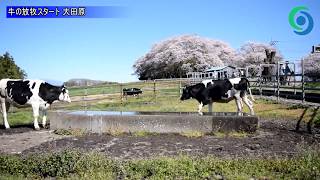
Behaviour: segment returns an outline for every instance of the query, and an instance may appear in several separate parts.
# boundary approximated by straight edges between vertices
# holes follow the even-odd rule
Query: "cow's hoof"
[[[35,127],[34,129],[37,131],[41,130],[40,129],[40,127]]]
[[[199,112],[199,115],[202,116],[204,114],[201,112]]]
[[[10,127],[5,127],[5,129],[10,129]]]

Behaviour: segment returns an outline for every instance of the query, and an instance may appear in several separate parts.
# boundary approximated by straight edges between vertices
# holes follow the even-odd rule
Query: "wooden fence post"
[[[259,90],[260,98],[262,98],[262,73],[260,73],[259,76]]]
[[[88,90],[88,86],[86,82],[85,90],[83,91],[85,91],[84,94],[83,99],[84,103],[83,107],[84,105],[84,111],[87,111],[87,100]]]
[[[280,73],[279,60],[277,63],[277,102],[279,102],[280,98],[279,100],[280,92]]]
[[[120,84],[120,100],[122,106],[123,104],[123,86],[121,82]]]
[[[276,94],[277,93],[276,84],[276,80],[272,78],[276,78],[276,75],[272,75],[271,79],[273,83],[273,90],[274,92],[272,93]]]
[[[305,99],[305,85],[304,70],[304,57],[301,62],[301,69],[302,67],[301,72],[301,80],[302,86],[301,84],[302,92],[302,103],[304,103]]]
[[[294,85],[293,83],[294,89],[294,95],[296,95],[296,72],[295,63],[293,63],[294,67],[294,75],[293,73],[294,77]]]
[[[179,92],[178,96],[180,97],[181,96],[181,92],[182,86],[181,77],[179,80],[179,90],[178,94]]]
[[[156,102],[156,97],[157,99],[156,94],[156,80],[154,80],[153,85],[154,99],[155,104]]]

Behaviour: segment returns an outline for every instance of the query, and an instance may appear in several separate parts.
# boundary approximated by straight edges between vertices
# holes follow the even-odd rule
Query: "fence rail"
[[[144,81],[140,81],[127,83],[115,83],[92,86],[71,87],[69,92],[70,92],[71,97],[75,97],[81,103],[84,108],[95,104],[95,99],[100,99],[108,101],[112,101],[116,100],[123,105],[127,103],[154,103],[161,100],[161,98],[177,98],[181,95],[182,89],[185,85],[195,84],[200,82],[204,79],[194,78],[174,78],[172,79],[160,79]],[[305,70],[304,68],[307,63],[304,61],[298,61],[299,64],[291,63],[293,65],[294,73],[285,75],[281,74],[279,63],[273,66],[276,70],[273,75],[266,75],[261,72],[254,76],[248,75],[248,68],[246,74],[254,93],[261,96],[276,96],[278,101],[280,97],[285,98],[289,98],[298,100],[302,103],[308,101],[320,103],[320,79],[314,79],[311,81],[312,78],[305,75]],[[123,95],[123,88],[139,88],[144,92],[137,96],[132,97]],[[297,69],[301,69],[301,71],[296,71]]]
[[[156,103],[159,98],[179,98],[181,94],[182,88],[186,85],[194,84],[202,81],[202,79],[192,79],[183,78],[179,79],[166,79],[147,81],[142,81],[127,83],[107,84],[96,86],[74,87],[69,88],[71,97],[78,97],[78,100],[81,102],[84,109],[94,105],[94,100],[100,99],[103,100],[111,100],[109,101],[117,100],[123,105],[130,102],[152,103]],[[250,77],[249,80],[254,94],[263,96],[267,95],[276,96],[278,101],[280,97],[281,97],[299,100],[303,103],[306,101],[320,103],[320,82],[318,86],[311,86],[309,85],[318,82],[298,80],[294,81],[280,81],[280,76],[271,76],[276,78],[270,81],[263,81],[262,76],[257,77]],[[127,96],[123,95],[123,88],[139,88],[144,92],[136,96]]]

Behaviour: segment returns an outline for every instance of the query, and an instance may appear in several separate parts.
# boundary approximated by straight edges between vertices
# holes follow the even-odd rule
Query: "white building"
[[[189,78],[200,79],[223,79],[227,78],[234,77],[238,76],[239,72],[238,72],[237,68],[236,68],[232,66],[220,66],[216,67],[213,67],[208,69],[203,72],[191,72],[187,73],[187,77]]]

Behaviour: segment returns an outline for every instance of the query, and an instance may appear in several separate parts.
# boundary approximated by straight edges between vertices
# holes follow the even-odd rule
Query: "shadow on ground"
[[[33,122],[32,124],[30,123],[31,124],[16,125],[12,125],[11,124],[10,129],[5,129],[5,128],[2,124],[0,127],[0,135],[7,135],[21,133],[32,131],[34,130]]]

